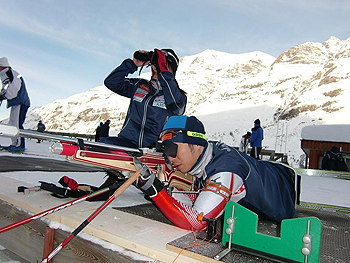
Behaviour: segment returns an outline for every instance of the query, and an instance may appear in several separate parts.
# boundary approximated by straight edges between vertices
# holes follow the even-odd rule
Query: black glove
[[[5,95],[0,95],[0,101],[6,100],[7,99]]]
[[[167,69],[167,64],[165,54],[160,50],[155,48],[153,57],[151,63],[151,64],[155,66],[158,74],[162,73],[163,72],[169,72],[168,67]]]
[[[135,185],[140,189],[147,195],[151,197],[155,196],[162,190],[164,186],[163,185],[153,172],[151,171],[147,165],[143,165],[141,173],[140,172],[140,177],[136,180]]]

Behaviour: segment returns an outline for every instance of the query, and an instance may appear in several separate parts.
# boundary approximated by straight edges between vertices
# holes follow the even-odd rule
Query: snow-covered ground
[[[350,180],[346,180],[330,178],[312,177],[304,176],[302,179],[302,186],[301,201],[338,205],[343,206],[350,207]],[[39,180],[55,183],[64,175],[71,177],[81,183],[99,186],[104,182],[104,172],[98,172],[91,173],[75,172],[32,172],[27,171],[23,172],[8,172],[0,173],[0,175],[22,181],[28,184],[28,186],[38,185]],[[26,154],[16,154],[16,156],[29,156],[45,158],[50,158],[64,161],[64,156],[62,156],[50,153],[49,148],[52,143],[47,141],[40,143],[36,143],[36,140],[26,139],[26,146],[27,149]],[[143,194],[133,186],[130,186],[111,206],[130,206],[147,202],[143,197]],[[9,138],[0,137],[0,145],[7,145],[11,142]],[[13,154],[1,151],[0,156]]]
[[[43,181],[57,184],[58,180],[64,175],[75,179],[78,183],[99,186],[106,180],[104,172],[57,172],[35,171],[18,171],[16,172],[8,172],[0,173],[0,176],[8,177],[25,183],[25,186],[34,186],[39,185],[38,181]],[[49,148],[52,142],[45,141],[41,143],[37,143],[37,140],[31,139],[26,139],[26,154],[14,154],[3,151],[0,151],[0,156],[8,155],[13,156],[41,158],[47,158],[65,161],[65,156],[54,154],[50,152]],[[144,196],[138,189],[131,185],[121,196],[110,205],[113,207],[120,207],[131,206],[149,202],[144,197]],[[7,146],[10,142],[9,138],[0,137],[0,145]]]

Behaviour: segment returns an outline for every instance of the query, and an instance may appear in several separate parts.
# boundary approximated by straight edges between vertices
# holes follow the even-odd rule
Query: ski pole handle
[[[117,197],[119,196],[139,177],[142,170],[139,170],[137,171],[126,181],[115,191],[114,195]]]

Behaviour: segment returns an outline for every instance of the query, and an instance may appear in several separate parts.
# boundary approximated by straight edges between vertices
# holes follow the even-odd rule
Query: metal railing
[[[52,134],[55,135],[68,137],[75,138],[82,138],[87,140],[92,141],[95,139],[95,135],[93,134],[89,134],[71,133],[67,132],[51,131],[45,131],[44,133]],[[35,131],[37,130],[33,130],[31,131]]]

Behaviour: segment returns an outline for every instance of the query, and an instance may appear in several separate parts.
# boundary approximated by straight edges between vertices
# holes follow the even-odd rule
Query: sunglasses
[[[167,141],[165,140],[169,140],[176,137],[179,134],[177,133],[182,133],[182,131],[181,130],[177,131],[169,130],[165,130],[167,131],[162,132],[159,137],[162,142]]]

